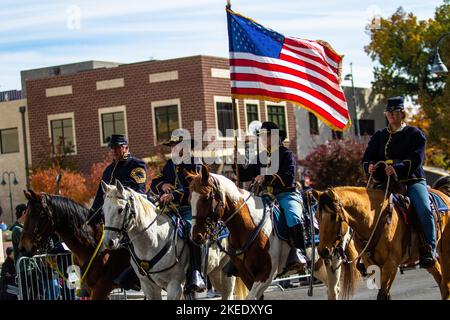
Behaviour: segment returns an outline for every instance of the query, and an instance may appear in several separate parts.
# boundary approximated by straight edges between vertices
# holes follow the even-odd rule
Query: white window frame
[[[244,99],[244,111],[245,127],[247,132],[248,132],[248,128],[247,113],[247,105],[250,104],[255,104],[257,105],[258,117],[258,121],[262,122],[261,121],[261,104],[259,100]]]
[[[127,118],[126,107],[127,106],[124,105],[120,106],[102,108],[99,108],[98,111],[99,126],[100,140],[100,145],[103,147],[107,147],[109,143],[103,143],[103,129],[102,116],[103,114],[119,112],[124,112],[124,122],[125,134],[128,138]]]
[[[287,114],[287,104],[285,101],[279,102],[277,102],[265,101],[265,117],[266,121],[269,121],[268,116],[268,105],[281,106],[282,106],[284,107],[284,111],[286,127],[286,131],[287,137],[285,141],[287,142],[291,141],[289,139],[289,124]]]
[[[77,145],[76,138],[75,119],[74,112],[67,112],[69,113],[52,114],[47,116],[48,120],[48,127],[49,137],[51,141],[53,149],[52,131],[51,125],[51,121],[58,120],[60,120],[70,118],[72,119],[73,142],[74,146],[74,151],[71,153],[66,154],[69,155],[77,155]],[[56,156],[54,155],[52,151],[52,156]]]
[[[155,123],[156,116],[155,118],[155,109],[159,107],[165,107],[173,105],[176,105],[177,107],[178,112],[179,128],[182,128],[181,106],[181,100],[178,98],[175,99],[174,99],[155,101],[151,102],[152,127],[153,127],[154,146],[158,145],[157,144],[156,121]]]
[[[225,137],[220,137],[219,132],[218,124],[217,107],[217,103],[220,102],[228,103],[232,103],[232,98],[228,96],[214,96],[214,113],[215,119],[216,133],[216,137],[218,141],[230,141],[235,139],[233,137],[229,137],[223,136]],[[240,132],[240,126],[239,105],[239,100],[235,99],[236,104],[236,108],[237,118],[238,128],[236,128],[238,131],[238,137],[239,139],[241,135]]]

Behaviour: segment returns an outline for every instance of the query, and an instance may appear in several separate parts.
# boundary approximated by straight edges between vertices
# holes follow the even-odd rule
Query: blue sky
[[[228,52],[225,7],[226,0],[129,0],[125,1],[105,0],[0,0],[0,91],[20,88],[20,71],[28,69],[88,60],[101,60],[127,63],[152,59],[164,59],[201,54],[228,57]],[[372,14],[379,14],[384,17],[391,15],[399,6],[423,19],[432,17],[436,7],[442,4],[443,0],[357,0],[308,0],[233,0],[232,5],[234,10],[254,19],[265,26],[287,35],[310,39],[319,39],[327,41],[340,53],[345,55],[343,69],[344,74],[349,72],[349,63],[353,62],[355,86],[371,86],[373,64],[362,48],[371,40],[364,29]],[[79,23],[73,17],[80,13]]]

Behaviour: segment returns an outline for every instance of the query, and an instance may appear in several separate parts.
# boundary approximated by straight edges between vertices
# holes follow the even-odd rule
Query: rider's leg
[[[425,268],[431,267],[434,263],[434,258],[436,250],[436,245],[435,222],[430,206],[428,189],[425,181],[420,181],[414,183],[408,184],[407,195],[410,199],[413,206],[416,212],[427,246],[421,250],[420,265]]]
[[[201,274],[201,266],[202,252],[202,248],[194,243],[193,243],[191,239],[188,239],[188,243],[190,255],[190,266],[188,270],[187,280],[186,287],[188,291],[198,292],[202,292],[206,290],[206,286]],[[188,231],[187,237],[189,238],[190,234],[192,217],[192,212],[190,207],[180,207],[179,212],[182,218],[186,222]]]
[[[289,253],[286,265],[287,270],[299,267],[303,267],[306,262],[305,258],[306,256],[306,250],[305,243],[306,239],[305,235],[305,231],[303,227],[302,204],[301,195],[295,192],[287,192],[277,195],[277,199],[283,210],[293,245]]]

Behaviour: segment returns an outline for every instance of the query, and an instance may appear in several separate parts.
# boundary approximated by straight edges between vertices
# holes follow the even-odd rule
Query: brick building
[[[51,142],[53,151],[58,151],[58,141],[62,141],[71,151],[71,157],[83,172],[88,172],[94,162],[102,161],[108,151],[106,139],[111,133],[125,133],[129,138],[130,150],[137,156],[143,158],[152,156],[157,149],[160,141],[168,138],[171,131],[179,127],[185,128],[193,134],[193,121],[202,121],[203,131],[208,129],[221,130],[233,127],[231,107],[228,58],[202,56],[189,57],[159,61],[151,61],[120,65],[114,67],[86,70],[64,75],[55,75],[26,81],[32,162],[34,166],[43,164]],[[272,120],[288,131],[287,145],[296,152],[296,123],[293,106],[285,103],[276,103],[254,100],[238,100],[239,127],[246,130],[248,122],[257,119],[261,121]],[[218,134],[216,139],[223,140],[229,139]]]

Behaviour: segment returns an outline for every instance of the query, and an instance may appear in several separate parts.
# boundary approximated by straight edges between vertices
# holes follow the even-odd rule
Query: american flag
[[[329,44],[323,41],[315,41],[286,36],[266,28],[252,20],[234,12],[227,8],[230,60],[231,86],[231,93],[234,98],[256,98],[273,101],[287,101],[307,109],[333,129],[343,131],[351,125],[346,99],[339,83],[340,79],[341,64],[343,56],[336,53]]]

